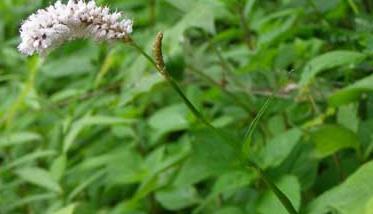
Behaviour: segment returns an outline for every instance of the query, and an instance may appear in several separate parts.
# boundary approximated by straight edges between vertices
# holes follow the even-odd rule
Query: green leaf
[[[372,180],[373,174],[373,160],[361,166],[356,172],[355,172],[345,181],[341,184],[324,193],[311,203],[307,208],[307,214],[325,214],[334,211],[339,214],[370,214],[372,210],[368,210],[369,207],[372,206],[373,190],[372,192],[373,186]]]
[[[182,38],[185,31],[189,28],[193,27],[200,28],[204,30],[209,33],[214,34],[216,31],[214,22],[216,17],[224,11],[224,7],[222,5],[219,1],[212,1],[209,0],[205,1],[199,1],[194,4],[192,8],[186,11],[187,12],[180,21],[167,31],[165,33],[165,44],[169,44],[171,49],[168,51],[172,54],[176,53],[178,41]]]
[[[37,203],[43,201],[43,203],[45,203],[49,200],[55,199],[56,198],[56,194],[52,193],[44,193],[42,194],[36,194],[28,196],[12,202],[12,203],[6,205],[4,209],[2,210],[1,208],[0,211],[2,211],[4,210],[5,213],[15,213],[13,212],[9,212],[15,209],[23,206]]]
[[[358,63],[364,59],[367,55],[353,51],[339,50],[337,51],[332,51],[321,55],[316,57],[307,63],[302,73],[300,82],[299,84],[304,87],[312,81],[314,77],[323,71],[337,67],[342,66],[350,65]]]
[[[227,142],[223,142],[226,140],[207,129],[208,130],[203,129],[195,132],[192,144],[193,151],[190,157],[186,160],[176,178],[174,182],[175,186],[184,185],[190,185],[198,182],[213,176],[219,175],[225,172],[238,168],[239,164],[237,151],[232,148]]]
[[[97,180],[99,178],[103,176],[106,172],[105,170],[101,170],[99,171],[98,171],[87,179],[79,184],[78,186],[74,188],[68,196],[68,198],[67,196],[68,201],[72,201],[74,197],[75,197],[91,184]]]
[[[160,83],[164,81],[163,77],[157,74],[143,74],[142,76],[137,78],[136,80],[131,80],[135,83],[133,84],[129,84],[125,86],[121,95],[121,99],[119,105],[119,106],[123,106],[134,100],[135,98],[141,94],[145,93],[149,93],[151,92],[153,87]],[[144,61],[143,63],[142,61],[142,66],[145,65]],[[139,70],[135,69],[133,70],[137,71]]]
[[[33,162],[35,160],[41,158],[55,155],[57,153],[54,151],[37,151],[32,153],[21,157],[11,162],[3,167],[3,170],[8,169],[14,168],[20,165],[28,164]]]
[[[53,161],[52,164],[50,168],[50,172],[55,181],[59,181],[62,177],[65,171],[67,159],[65,154],[62,154]]]
[[[261,168],[265,169],[269,167],[275,167],[280,165],[288,156],[301,138],[302,134],[301,130],[297,128],[292,129],[287,131],[274,137],[273,139],[269,141],[261,151],[258,156],[259,163]]]
[[[338,106],[352,102],[359,99],[363,93],[368,92],[372,92],[373,90],[373,75],[364,78],[340,90],[336,92],[329,97],[329,101],[330,105],[334,106]]]
[[[144,164],[144,160],[138,152],[132,148],[124,148],[126,149],[121,149],[113,153],[113,152],[100,156],[102,157],[92,158],[88,159],[82,166],[87,169],[92,169],[101,165],[104,164],[106,168],[108,174],[107,178],[109,183],[118,185],[129,184],[140,182],[145,178],[148,173],[145,168]]]
[[[254,171],[244,170],[237,170],[235,171],[231,171],[224,174],[217,179],[213,186],[211,194],[215,196],[216,196],[221,193],[237,190],[238,189],[248,185],[253,181],[256,176],[253,172]]]
[[[31,132],[16,132],[18,133],[6,134],[0,135],[0,148],[5,147],[22,144],[29,142],[37,141],[41,140],[41,136],[39,134]]]
[[[348,148],[352,148],[357,149],[359,145],[359,140],[356,134],[349,129],[342,126],[336,125],[321,125],[318,129],[311,133],[311,138],[315,146],[315,153],[314,153],[317,158],[323,158],[333,154],[338,151],[344,149]]]
[[[88,115],[77,121],[73,123],[73,124],[70,130],[64,139],[63,146],[63,152],[67,152],[82,129],[88,126],[97,125],[107,125],[124,124],[128,124],[132,122],[133,122],[133,120],[118,118],[119,117],[100,116],[98,115],[94,116],[90,116]]]
[[[221,194],[234,192],[238,190],[243,188],[253,182],[256,177],[256,175],[253,171],[245,170],[239,170],[229,171],[218,178],[215,182],[210,193],[200,204],[193,212],[197,213],[205,207],[208,203],[212,201]]]
[[[174,131],[183,130],[188,128],[189,127],[189,123],[187,119],[187,113],[188,115],[187,109],[184,104],[176,104],[174,105],[168,106],[159,110],[152,115],[149,120],[149,125],[153,128],[154,132],[152,134],[155,141],[165,134]]]
[[[58,183],[55,181],[49,172],[43,169],[35,167],[27,167],[29,168],[24,168],[16,170],[16,174],[21,178],[31,183],[49,190],[58,193],[62,193],[62,190]]]
[[[285,193],[290,200],[296,209],[300,209],[301,202],[300,185],[297,178],[295,176],[288,175],[281,177],[281,178],[276,184],[281,191]],[[257,209],[258,210],[260,214],[274,214],[272,213],[281,214],[288,214],[287,210],[286,210],[278,199],[274,194],[274,193],[269,190],[260,198]]]
[[[58,210],[53,213],[54,214],[73,214],[76,207],[76,204],[71,204]]]
[[[349,104],[351,105],[347,105],[339,107],[338,111],[337,118],[338,123],[342,125],[347,128],[356,133],[358,130],[359,126],[358,107],[356,104]]]
[[[79,50],[75,53],[62,57],[57,58],[53,60],[47,60],[47,63],[42,68],[42,72],[47,76],[51,78],[59,78],[69,76],[77,75],[81,75],[95,70],[93,65],[91,61],[95,53],[97,53],[97,47],[84,48],[86,49]]]
[[[182,187],[172,187],[161,190],[156,192],[155,196],[157,200],[162,206],[168,210],[178,210],[186,208],[195,204],[199,202],[199,197],[197,192],[195,188],[191,186],[186,186]]]

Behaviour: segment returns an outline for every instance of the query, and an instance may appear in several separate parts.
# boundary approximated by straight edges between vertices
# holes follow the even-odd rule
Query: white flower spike
[[[32,55],[36,53],[44,55],[66,41],[73,40],[79,38],[93,38],[98,41],[103,41],[119,39],[128,39],[131,32],[133,23],[132,20],[123,18],[121,13],[118,12],[110,13],[109,8],[97,6],[94,0],[87,2],[80,0],[69,0],[67,4],[64,4],[59,1],[45,9],[39,9],[36,13],[31,15],[21,26],[20,31],[21,42],[18,47],[19,51],[26,55]]]

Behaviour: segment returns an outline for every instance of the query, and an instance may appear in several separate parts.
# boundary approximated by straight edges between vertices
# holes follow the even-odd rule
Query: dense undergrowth
[[[22,56],[16,49],[19,39],[18,29],[23,20],[37,9],[52,3],[46,0],[0,0],[0,213],[207,213],[230,214],[256,213],[260,214],[287,213],[284,207],[254,169],[241,160],[249,160],[257,164],[290,200],[299,213],[320,214],[324,213],[373,214],[373,164],[371,160],[373,148],[373,67],[372,63],[373,43],[373,3],[367,0],[109,0],[96,2],[125,12],[135,22],[133,37],[150,55],[154,38],[158,31],[164,31],[163,49],[166,66],[173,78],[178,82],[188,98],[216,129],[212,129],[197,119],[164,78],[156,72],[153,66],[130,45],[118,42],[97,44],[88,40],[72,41],[44,58]]]

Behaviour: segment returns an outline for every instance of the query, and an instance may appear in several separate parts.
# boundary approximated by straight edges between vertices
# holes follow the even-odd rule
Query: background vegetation
[[[97,2],[116,8],[135,20],[134,37],[150,54],[152,41],[159,30],[165,32],[164,51],[167,67],[189,98],[213,125],[219,129],[220,136],[198,121],[168,84],[143,57],[130,46],[121,43],[99,44],[84,40],[72,42],[53,52],[43,62],[37,57],[26,58],[17,52],[18,29],[23,19],[36,10],[50,4],[50,0],[0,0],[0,213],[93,213],[207,213],[230,214],[253,213],[288,213],[252,168],[243,166],[236,158],[241,155],[257,163],[290,199],[295,207],[303,213],[373,214],[373,164],[372,159],[373,139],[373,70],[372,59],[373,47],[372,2],[368,0],[104,0]],[[243,142],[248,129],[248,140]]]

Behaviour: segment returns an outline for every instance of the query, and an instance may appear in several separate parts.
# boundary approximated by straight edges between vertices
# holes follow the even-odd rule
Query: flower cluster
[[[45,54],[66,41],[81,38],[91,37],[98,41],[102,41],[120,39],[126,40],[132,31],[132,20],[123,18],[121,13],[117,12],[111,13],[107,7],[101,7],[97,6],[94,0],[87,2],[80,0],[69,0],[67,4],[64,4],[59,1],[45,9],[39,9],[36,13],[31,15],[22,25],[20,29],[21,41],[18,47],[19,51],[27,55],[31,55],[35,53]]]

